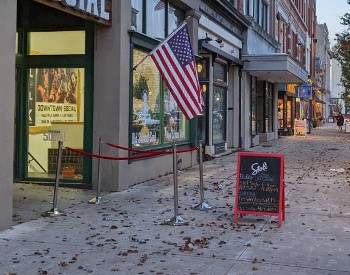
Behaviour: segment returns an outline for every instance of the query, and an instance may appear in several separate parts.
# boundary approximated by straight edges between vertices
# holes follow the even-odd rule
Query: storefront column
[[[250,75],[246,72],[242,72],[241,103],[241,131],[242,143],[241,145],[242,149],[246,149],[250,148],[252,143],[251,140],[252,139],[250,131],[250,116],[249,118],[250,110]]]
[[[0,169],[1,173],[0,184],[0,207],[1,211],[0,220],[0,230],[1,230],[11,227],[12,223],[12,216],[13,208],[12,204],[13,180],[13,159],[14,137],[14,117],[15,95],[15,45],[16,23],[16,5],[17,1],[9,0],[2,0],[0,6],[0,24],[1,28],[0,51],[1,62],[0,63],[0,93],[2,100],[0,100],[0,127],[1,131],[0,140]]]

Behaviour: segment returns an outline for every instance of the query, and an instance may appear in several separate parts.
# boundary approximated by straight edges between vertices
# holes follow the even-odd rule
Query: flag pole
[[[169,39],[170,36],[187,22],[191,16],[189,16],[191,15],[187,16],[181,24],[167,36],[167,38],[162,41],[160,41],[160,43],[158,44],[160,44],[164,42]],[[157,47],[156,47],[150,52],[140,61],[133,67],[133,71],[135,71],[140,64],[155,51]]]

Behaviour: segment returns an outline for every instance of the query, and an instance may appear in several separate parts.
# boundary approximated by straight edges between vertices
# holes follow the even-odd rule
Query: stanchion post
[[[202,210],[206,211],[212,209],[212,205],[211,207],[208,203],[204,202],[204,193],[203,174],[203,149],[202,140],[200,140],[199,143],[199,166],[200,182],[199,186],[200,196],[200,201],[199,203],[192,206],[191,208],[195,210]]]
[[[57,166],[55,182],[54,191],[53,201],[53,205],[52,209],[43,213],[42,216],[46,217],[50,217],[59,216],[65,215],[65,213],[59,210],[58,210],[57,206],[58,196],[58,192],[59,180],[61,169],[62,152],[63,142],[64,141],[60,140],[58,142],[58,149]]]
[[[174,144],[173,147],[173,170],[174,190],[174,217],[163,221],[162,224],[167,225],[188,225],[188,221],[185,221],[182,217],[178,215],[178,189],[177,170],[177,153],[176,144]]]
[[[102,200],[100,194],[101,186],[100,188],[101,182],[101,158],[99,157],[98,159],[98,163],[97,180],[97,185],[96,190],[97,188],[97,193],[96,197],[89,200],[88,203],[93,204],[99,204],[108,202],[108,200]],[[100,157],[102,154],[102,138],[99,138],[99,155]]]

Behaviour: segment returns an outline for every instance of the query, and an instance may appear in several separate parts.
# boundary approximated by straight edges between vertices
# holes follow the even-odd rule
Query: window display
[[[131,136],[132,146],[137,147],[151,145],[158,145],[163,143],[184,140],[187,138],[187,123],[185,118],[171,94],[167,89],[162,80],[157,68],[151,58],[147,57],[134,71],[133,78],[133,88],[132,119]],[[143,59],[147,56],[147,52],[136,49],[134,49],[133,57],[134,59],[134,64],[138,64]]]
[[[56,172],[58,140],[63,140],[65,146],[81,149],[83,148],[84,116],[84,68],[55,68],[30,68],[28,74],[28,125],[29,129],[28,144],[28,177],[53,178]],[[62,169],[67,168],[75,172],[71,174],[70,179],[81,179],[83,171],[83,157],[75,153],[64,150],[62,160]]]

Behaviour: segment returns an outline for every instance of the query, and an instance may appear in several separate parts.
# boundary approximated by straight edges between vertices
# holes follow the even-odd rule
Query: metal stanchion
[[[199,144],[199,163],[200,181],[200,187],[199,185],[200,191],[200,201],[199,203],[192,206],[191,208],[195,210],[201,210],[206,211],[212,209],[212,205],[211,207],[208,203],[204,202],[204,194],[203,175],[203,149],[202,142],[200,139]]]
[[[173,147],[173,169],[174,189],[174,217],[167,219],[162,222],[163,225],[188,225],[189,222],[184,220],[181,216],[178,215],[178,190],[177,171],[177,155],[176,144],[174,144]]]
[[[99,204],[108,202],[110,200],[102,200],[100,194],[100,188],[101,182],[100,178],[101,172],[101,158],[98,158],[98,163],[97,180],[97,193],[96,197],[89,200],[88,203],[91,204]],[[99,138],[99,156],[101,156],[102,152],[102,140],[103,139]]]
[[[57,195],[59,183],[59,178],[61,170],[62,151],[63,141],[61,140],[59,141],[58,142],[58,151],[57,166],[55,183],[54,190],[53,205],[52,209],[43,213],[42,216],[47,217],[61,216],[65,215],[65,213],[57,209]]]

